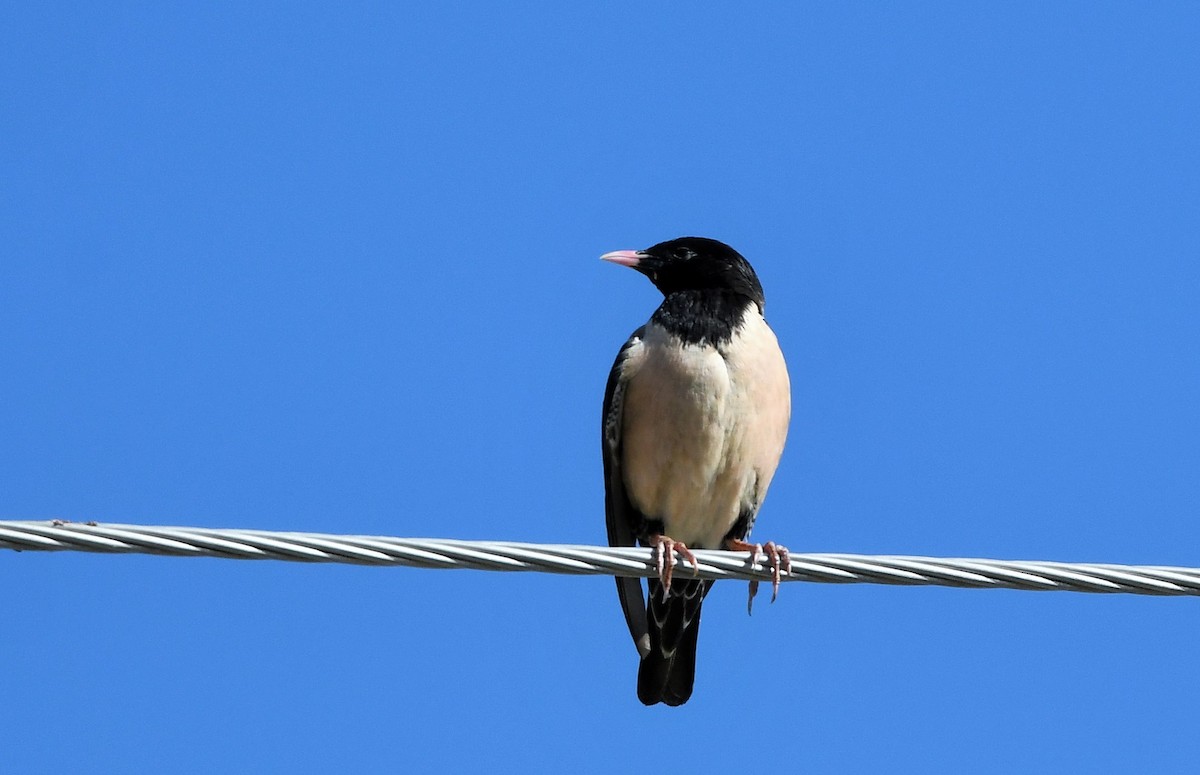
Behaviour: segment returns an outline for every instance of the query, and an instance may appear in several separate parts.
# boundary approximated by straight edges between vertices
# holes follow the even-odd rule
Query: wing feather
[[[606,498],[606,523],[609,546],[636,546],[639,528],[646,519],[631,503],[626,489],[622,468],[621,432],[623,419],[623,402],[627,380],[624,374],[624,364],[632,348],[640,343],[644,328],[638,328],[626,342],[617,355],[607,382],[604,398],[602,424],[602,445]],[[641,657],[650,651],[645,599],[641,580],[637,578],[616,577],[618,597],[632,638]]]

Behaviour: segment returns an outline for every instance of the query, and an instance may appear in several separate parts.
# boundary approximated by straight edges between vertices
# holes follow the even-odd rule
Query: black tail
[[[647,607],[651,651],[641,660],[638,676],[638,698],[644,705],[651,705],[661,702],[671,706],[683,705],[692,695],[695,672],[695,662],[702,601],[712,583],[698,580],[675,580],[665,602],[662,598],[662,585],[657,579],[651,579]]]

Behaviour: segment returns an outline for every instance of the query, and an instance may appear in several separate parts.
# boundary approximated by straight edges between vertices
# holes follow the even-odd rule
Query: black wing
[[[606,521],[609,546],[635,546],[644,517],[630,502],[625,486],[622,468],[621,434],[623,414],[623,402],[626,383],[622,376],[624,362],[631,347],[640,341],[644,328],[638,328],[622,347],[616,358],[608,379],[604,397],[602,424],[602,449],[606,499]],[[645,656],[650,649],[645,599],[641,580],[637,578],[616,577],[618,595],[630,632],[640,656]]]

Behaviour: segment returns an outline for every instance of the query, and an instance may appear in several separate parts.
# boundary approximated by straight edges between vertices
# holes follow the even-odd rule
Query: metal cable
[[[76,523],[57,521],[0,521],[0,548],[21,551],[76,551],[242,559],[270,559],[309,562],[562,573],[567,574],[648,577],[657,575],[651,549],[440,539],[422,539],[252,530]],[[792,553],[791,570],[782,580],[833,583],[866,583],[1166,595],[1200,595],[1200,568],[879,555]],[[762,560],[752,565],[747,552],[695,550],[700,578],[770,581],[771,570]],[[691,575],[690,564],[679,555],[676,575]]]

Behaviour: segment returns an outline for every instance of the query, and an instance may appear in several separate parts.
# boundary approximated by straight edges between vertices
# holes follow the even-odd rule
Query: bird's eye
[[[673,252],[674,257],[679,260],[686,260],[692,257],[692,251],[684,247],[678,247]]]

